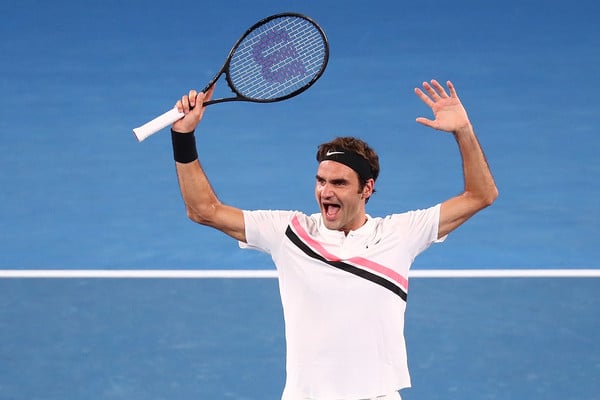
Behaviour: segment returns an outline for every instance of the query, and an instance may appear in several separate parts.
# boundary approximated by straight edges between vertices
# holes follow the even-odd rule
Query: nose
[[[332,185],[329,185],[331,184],[325,182],[325,183],[320,184],[319,189],[319,191],[322,197],[327,198],[334,196],[332,195],[334,194]]]

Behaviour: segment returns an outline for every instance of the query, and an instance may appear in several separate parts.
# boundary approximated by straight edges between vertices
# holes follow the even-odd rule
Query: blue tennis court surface
[[[2,303],[0,311],[0,397],[4,399],[193,399],[278,399],[284,380],[284,343],[282,318],[275,279],[118,280],[30,280],[0,280]],[[414,388],[403,391],[403,399],[496,399],[515,398],[538,399],[599,399],[600,347],[597,337],[600,279],[413,279],[409,295],[406,333]]]
[[[600,136],[598,132],[600,65],[600,2],[510,1],[491,3],[472,0],[401,2],[382,0],[365,2],[268,0],[178,4],[166,1],[21,1],[0,4],[0,110],[0,270],[53,269],[272,269],[268,256],[238,250],[236,242],[187,221],[175,178],[169,136],[164,132],[137,144],[130,129],[167,110],[191,87],[205,87],[241,33],[260,18],[283,11],[304,12],[323,25],[331,44],[330,64],[322,79],[309,91],[288,102],[267,105],[229,104],[210,106],[198,133],[199,154],[221,200],[242,208],[315,210],[313,187],[316,145],[339,135],[364,137],[381,154],[382,172],[367,212],[377,215],[430,206],[462,190],[460,162],[453,138],[416,125],[415,117],[429,114],[411,90],[426,79],[453,80],[477,131],[500,190],[498,202],[417,259],[414,269],[499,268],[598,269],[600,257]],[[0,400],[67,399],[278,399],[284,379],[283,324],[275,279],[0,279]],[[413,279],[409,295],[406,333],[414,388],[403,392],[404,399],[549,399],[600,400],[599,278],[488,279]]]

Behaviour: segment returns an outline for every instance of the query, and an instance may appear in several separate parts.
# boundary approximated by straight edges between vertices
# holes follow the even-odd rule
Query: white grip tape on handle
[[[157,117],[143,125],[132,130],[138,141],[140,142],[157,132],[170,125],[182,118],[185,114],[181,112],[180,113],[176,107]]]

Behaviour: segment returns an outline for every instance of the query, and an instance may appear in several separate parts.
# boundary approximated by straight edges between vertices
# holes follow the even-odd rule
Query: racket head
[[[228,99],[216,99],[205,104],[231,100],[239,100],[263,103],[281,101],[300,94],[314,84],[323,75],[329,59],[329,47],[327,38],[322,28],[313,19],[298,13],[282,13],[267,17],[250,27],[240,38],[231,50],[223,68],[228,84],[237,97]]]

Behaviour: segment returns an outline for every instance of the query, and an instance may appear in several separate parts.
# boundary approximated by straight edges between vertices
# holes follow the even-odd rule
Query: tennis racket
[[[204,106],[231,101],[244,101],[260,103],[267,103],[285,100],[300,94],[314,84],[322,75],[327,65],[329,56],[329,47],[325,33],[317,23],[308,17],[297,13],[282,13],[265,18],[255,24],[244,33],[233,47],[221,69],[202,91],[206,92],[224,73],[229,87],[233,93],[232,97],[213,99],[203,103]],[[185,116],[176,107],[132,131],[140,142]]]

